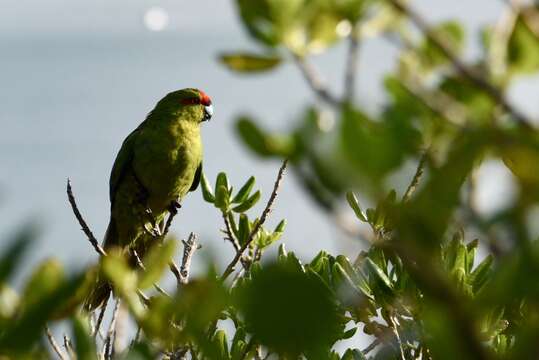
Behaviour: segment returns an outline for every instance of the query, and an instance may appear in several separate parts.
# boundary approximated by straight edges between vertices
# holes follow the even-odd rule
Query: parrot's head
[[[200,90],[192,88],[187,88],[169,93],[164,98],[159,101],[154,110],[154,112],[173,115],[181,121],[186,121],[193,122],[198,124],[205,121],[210,120],[213,114],[213,108],[211,99],[207,94]]]

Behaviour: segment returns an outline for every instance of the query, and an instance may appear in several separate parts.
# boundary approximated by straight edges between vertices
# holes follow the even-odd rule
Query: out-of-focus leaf
[[[399,166],[404,160],[406,154],[414,151],[409,147],[409,139],[404,139],[400,127],[394,127],[392,123],[383,123],[371,121],[364,113],[348,108],[343,114],[341,133],[341,139],[344,152],[352,165],[356,167],[358,173],[370,180],[371,184],[375,185],[379,184],[378,180],[385,175]]]
[[[142,316],[144,309],[142,304],[136,292],[138,280],[137,272],[129,267],[121,251],[115,251],[112,249],[107,252],[107,256],[102,258],[102,263],[101,267],[103,275],[112,283],[117,295],[126,300],[129,306],[129,307],[136,317]]]
[[[465,104],[468,116],[475,124],[488,124],[492,119],[494,111],[497,105],[495,101],[482,90],[464,78],[455,76],[451,76],[444,78],[440,85],[440,89],[462,104]]]
[[[146,289],[159,280],[170,262],[178,246],[177,241],[171,239],[166,241],[162,246],[154,245],[148,254],[144,257],[143,262],[145,270],[139,270],[139,276],[138,287],[141,289]]]
[[[22,354],[31,351],[32,347],[40,338],[42,334],[43,328],[52,315],[63,307],[65,302],[81,285],[85,278],[84,274],[77,274],[76,276],[67,280],[42,297],[39,302],[25,308],[24,310],[17,318],[4,332],[0,334],[0,348],[3,352],[7,352],[13,354]]]
[[[4,251],[0,256],[0,283],[5,282],[12,274],[16,267],[20,265],[20,261],[24,253],[35,237],[36,233],[35,227],[31,225],[26,225],[21,231],[16,234]]]
[[[261,196],[261,195],[260,191],[257,191],[251,196],[242,203],[232,208],[233,211],[238,213],[242,213],[247,211],[255,205],[259,200]]]
[[[63,284],[65,280],[65,276],[63,268],[59,261],[55,259],[50,259],[44,261],[36,267],[26,284],[23,293],[23,305],[31,307],[37,305],[44,298],[53,292]]]
[[[0,328],[6,319],[7,320],[12,317],[15,313],[19,305],[20,300],[19,296],[15,290],[4,284],[0,284]]]
[[[266,133],[255,124],[253,120],[245,116],[238,117],[236,124],[236,129],[238,134],[241,139],[253,152],[262,157],[278,156],[284,158],[291,158],[296,151],[297,146],[294,137],[287,135],[274,135]]]
[[[514,73],[531,73],[539,70],[539,43],[538,32],[533,31],[533,24],[537,22],[537,16],[534,16],[539,10],[533,7],[529,7],[518,16],[510,37],[507,50],[507,62],[509,70]]]
[[[464,30],[460,23],[453,21],[449,21],[436,25],[431,31],[447,45],[453,52],[459,54],[464,46],[464,41],[465,35]],[[418,53],[424,66],[427,68],[432,68],[449,62],[448,58],[441,51],[434,43],[426,39],[422,45],[418,48]]]
[[[274,264],[264,268],[243,291],[239,300],[238,305],[245,317],[249,329],[262,343],[276,350],[280,353],[297,354],[308,350],[316,351],[322,346],[331,344],[334,337],[341,333],[335,302],[331,293],[324,287],[323,283],[286,264]]]
[[[96,359],[96,348],[94,340],[91,335],[91,330],[88,323],[88,320],[81,317],[82,316],[76,316],[72,321],[73,332],[74,336],[75,351],[78,360],[92,360]]]
[[[367,360],[367,359],[363,353],[359,350],[355,349],[347,349],[342,358],[340,359],[343,360]]]
[[[474,293],[477,293],[485,284],[488,279],[489,275],[492,271],[491,267],[494,260],[493,256],[489,254],[477,267],[470,275],[469,281],[473,288]]]
[[[248,197],[256,181],[254,176],[251,176],[247,181],[240,189],[237,194],[236,194],[232,200],[232,203],[241,203],[245,201]]]
[[[228,349],[228,345],[227,341],[226,332],[223,330],[218,330],[215,334],[213,339],[214,345],[216,349],[216,353],[217,357],[214,359],[219,360],[228,360],[230,357]]]
[[[271,55],[263,55],[245,52],[238,52],[236,53],[229,53],[221,54],[219,58],[221,63],[223,63],[228,69],[242,73],[252,73],[265,72],[273,69],[279,65],[282,60],[279,56]]]

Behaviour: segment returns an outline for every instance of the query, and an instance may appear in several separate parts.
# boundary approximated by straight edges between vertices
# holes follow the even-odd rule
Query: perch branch
[[[225,236],[226,234],[225,240],[227,240],[231,242],[235,250],[238,251],[240,250],[240,246],[238,241],[234,235],[231,228],[231,225],[226,213],[223,210],[222,214],[223,220],[225,224]]]
[[[70,180],[68,178],[67,183],[67,192],[69,203],[70,203],[75,216],[77,219],[83,231],[86,235],[91,244],[99,255],[106,256],[106,252],[104,250],[99,244],[97,240],[88,226],[81,214],[76,203],[75,198],[73,194]]]
[[[104,359],[111,359],[114,352],[114,344],[113,337],[115,332],[115,328],[116,322],[120,308],[120,299],[117,299],[112,315],[111,321],[107,332],[107,336],[105,341],[103,355],[104,353]]]
[[[249,246],[254,239],[260,229],[265,222],[267,218],[272,209],[273,204],[277,196],[278,191],[283,178],[284,172],[287,166],[288,160],[284,160],[279,170],[271,195],[263,212],[260,219],[256,224],[249,235],[244,245],[237,251],[235,256],[229,264],[222,275],[220,280],[224,281],[234,270],[234,268],[239,260],[240,260],[244,252]]]

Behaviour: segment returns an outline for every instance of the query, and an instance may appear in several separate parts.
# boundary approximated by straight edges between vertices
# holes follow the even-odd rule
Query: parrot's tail
[[[99,308],[105,304],[108,300],[112,291],[112,287],[110,283],[105,279],[98,275],[96,279],[96,282],[86,299],[83,306],[86,311],[91,312]],[[115,220],[111,219],[104,237],[103,246],[105,250],[117,244],[117,233]]]

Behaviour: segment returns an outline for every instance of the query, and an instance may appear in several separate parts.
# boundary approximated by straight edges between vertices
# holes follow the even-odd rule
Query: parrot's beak
[[[203,121],[207,121],[210,120],[213,114],[213,105],[209,104],[211,105],[204,106],[204,116]]]

